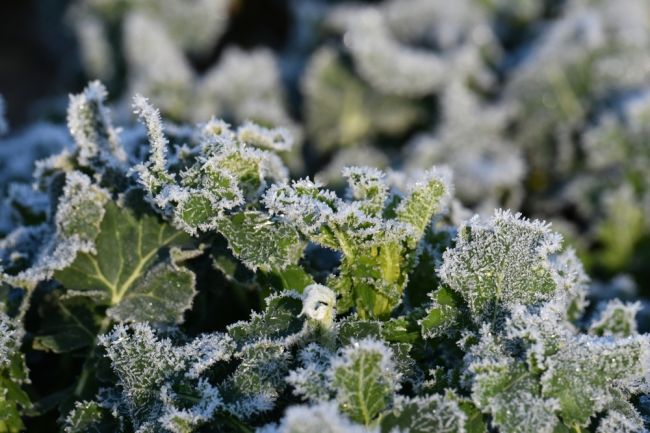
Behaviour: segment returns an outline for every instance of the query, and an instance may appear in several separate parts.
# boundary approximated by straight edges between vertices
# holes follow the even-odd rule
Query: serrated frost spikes
[[[119,139],[118,130],[113,127],[109,110],[104,104],[107,94],[106,88],[98,80],[89,84],[80,95],[71,95],[67,115],[68,127],[75,141],[78,151],[78,162],[83,166],[90,164],[97,158],[113,158],[120,162],[125,162],[126,154]]]
[[[157,190],[164,184],[168,177],[167,170],[167,152],[168,140],[165,136],[162,122],[159,111],[151,105],[147,99],[141,95],[136,95],[133,100],[133,108],[134,112],[145,126],[150,146],[150,157],[147,163],[136,167],[136,169],[140,174],[142,183],[150,190]]]

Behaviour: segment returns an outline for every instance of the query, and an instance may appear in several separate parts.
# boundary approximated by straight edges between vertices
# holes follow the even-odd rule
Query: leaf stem
[[[74,390],[73,396],[76,398],[82,398],[87,391],[88,385],[90,379],[96,363],[97,349],[97,337],[102,334],[106,333],[110,327],[111,321],[108,317],[104,317],[100,324],[100,326],[94,339],[92,345],[92,347],[89,352]]]

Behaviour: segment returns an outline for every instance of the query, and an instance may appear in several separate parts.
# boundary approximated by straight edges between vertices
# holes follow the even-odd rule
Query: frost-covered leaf
[[[162,415],[158,421],[162,427],[171,432],[176,433],[192,433],[205,424],[212,420],[216,411],[222,407],[223,401],[217,388],[213,386],[206,380],[199,380],[198,384],[189,396],[186,391],[178,394],[169,387],[164,387],[161,391],[161,400],[163,401],[164,407]]]
[[[23,332],[15,321],[6,316],[4,312],[0,311],[0,431],[5,431],[9,433],[17,433],[24,430],[22,417],[32,406],[29,396],[22,388],[23,384],[29,383],[28,372],[23,355],[20,351],[20,348]]]
[[[453,329],[462,316],[461,304],[456,293],[445,287],[440,287],[431,294],[432,304],[428,307],[426,316],[419,321],[423,337],[430,338],[441,336]]]
[[[183,312],[190,309],[195,292],[195,276],[192,271],[174,264],[165,262],[152,266],[134,285],[129,288],[120,301],[108,310],[108,315],[113,319],[120,322],[131,321],[144,321],[155,322],[159,321],[179,323],[183,321]]]
[[[382,15],[372,8],[356,10],[356,20],[351,21],[355,25],[350,25],[346,32],[347,44],[361,76],[382,93],[413,97],[421,97],[431,93],[444,82],[446,65],[436,53],[402,45],[391,34]],[[353,11],[340,11],[351,15]]]
[[[431,169],[411,181],[408,185],[407,193],[400,203],[396,211],[397,219],[410,224],[415,229],[417,238],[421,237],[427,225],[434,214],[440,211],[445,204],[445,199],[450,196],[451,192],[450,174],[446,171]]]
[[[2,241],[0,248],[11,257],[29,257],[29,265],[14,272],[8,268],[0,277],[10,284],[30,290],[34,289],[40,282],[50,279],[54,273],[67,267],[74,261],[78,254],[92,252],[95,246],[94,241],[98,234],[105,213],[104,206],[109,199],[108,192],[92,183],[89,177],[78,171],[66,172],[62,193],[58,200],[53,220],[53,227],[49,224],[26,228],[19,228]]]
[[[628,415],[618,411],[610,410],[600,421],[596,430],[596,433],[645,433],[648,431],[645,427],[644,419],[637,413],[633,414],[636,416],[628,416]]]
[[[330,400],[333,396],[333,391],[330,387],[328,373],[331,361],[334,357],[334,353],[327,349],[314,343],[311,343],[299,352],[298,358],[301,366],[289,372],[286,380],[293,388],[293,394],[299,396],[312,403]]]
[[[232,375],[220,388],[224,396],[224,407],[226,411],[240,418],[246,419],[256,414],[268,411],[272,408],[273,404],[284,391],[287,386],[285,379],[288,372],[291,355],[282,342],[276,342],[266,339],[244,345],[236,355],[240,363]]]
[[[413,341],[419,339],[411,333],[417,329],[409,320],[403,317],[386,321],[372,320],[361,320],[353,316],[348,316],[337,323],[337,335],[340,346],[352,346],[360,340],[383,340],[386,345],[390,350],[396,371],[403,378],[409,378],[418,373],[410,354]]]
[[[116,326],[111,333],[100,337],[100,344],[105,347],[107,356],[124,392],[132,411],[138,411],[138,408],[146,407],[157,395],[160,387],[170,376],[184,368],[183,355],[174,349],[170,339],[159,339],[152,329],[148,326],[143,324],[136,324],[128,327],[123,325]]]
[[[228,328],[229,335],[236,341],[241,344],[261,339],[281,340],[286,338],[301,331],[303,327],[304,319],[300,317],[303,309],[303,304],[302,297],[295,292],[284,292],[279,294],[268,296],[265,301],[267,305],[264,312],[260,313],[252,313],[251,318],[247,321],[242,321],[231,324]]]
[[[332,385],[336,392],[336,398],[342,411],[350,416],[354,420],[368,426],[392,402],[395,392],[399,387],[398,382],[399,378],[396,372],[392,354],[389,348],[379,341],[366,339],[351,344],[342,349],[340,356],[332,361],[331,368]]]
[[[136,215],[127,208],[123,208],[110,201],[106,206],[106,212],[100,226],[100,232],[95,241],[95,253],[79,253],[72,265],[55,273],[55,279],[68,289],[87,294],[109,308],[108,315],[120,321],[139,321],[180,322],[184,311],[189,308],[195,293],[193,273],[159,257],[163,249],[175,245],[182,245],[188,241],[185,234],[149,215]]]
[[[229,361],[235,349],[232,339],[223,334],[204,334],[183,345],[174,345],[170,338],[161,338],[146,324],[137,324],[129,326],[117,325],[110,334],[100,337],[100,344],[104,346],[114,372],[118,378],[117,388],[112,390],[113,395],[106,395],[99,400],[102,407],[110,406],[114,417],[127,417],[135,430],[146,427],[159,431],[163,428],[176,432],[185,432],[210,420],[222,403],[222,398],[217,388],[209,383],[203,375],[216,364]]]
[[[637,329],[636,314],[640,311],[641,307],[640,303],[623,304],[619,299],[615,299],[608,302],[601,310],[597,319],[592,322],[589,328],[589,333],[593,335],[604,336],[629,337],[637,334]]]
[[[381,322],[376,320],[359,320],[353,316],[351,317],[346,317],[337,323],[338,331],[338,336],[341,346],[347,346],[351,345],[356,341],[367,339],[378,339],[382,336],[383,327]]]
[[[134,112],[144,124],[147,131],[150,147],[150,155],[148,161],[135,167],[140,176],[140,181],[145,187],[149,191],[153,194],[157,194],[164,185],[170,182],[173,179],[167,171],[167,164],[168,140],[165,136],[162,122],[159,111],[151,105],[147,99],[138,94],[133,101]]]
[[[295,181],[290,185],[277,184],[268,189],[264,197],[264,202],[269,211],[295,225],[306,238],[325,247],[341,251],[343,255],[339,276],[331,275],[327,285],[340,295],[338,307],[343,312],[355,306],[360,317],[377,317],[386,318],[400,302],[411,268],[415,262],[417,244],[426,226],[439,206],[442,196],[448,191],[448,187],[434,171],[426,174],[422,182],[415,181],[409,184],[410,191],[399,205],[397,219],[382,218],[386,192],[382,172],[364,167],[355,167],[344,170],[352,189],[352,203],[346,203],[330,191],[321,188],[318,184],[306,179]]]
[[[293,182],[289,185],[272,185],[264,195],[264,203],[271,213],[279,215],[296,225],[302,233],[317,235],[321,227],[334,212],[341,206],[341,202],[333,192],[321,189],[319,184],[305,179]],[[329,236],[323,235],[314,239],[327,246],[336,248],[336,241]]]
[[[456,402],[439,395],[434,395],[425,397],[406,398],[402,397],[396,399],[393,408],[381,419],[381,432],[389,433],[395,430],[416,433],[427,433],[431,432],[448,433],[456,433],[465,432],[465,424],[467,417]]]
[[[487,223],[475,217],[461,227],[455,247],[445,252],[443,257],[444,262],[439,271],[442,280],[454,290],[462,295],[474,315],[474,320],[479,321],[498,316],[502,310],[515,303],[531,304],[550,299],[560,287],[557,281],[561,281],[554,267],[552,254],[559,252],[561,238],[549,230],[548,226],[538,221],[529,221],[509,212],[498,211]]]
[[[563,421],[568,425],[586,425],[592,416],[619,397],[618,391],[629,392],[634,389],[636,382],[642,380],[647,371],[649,345],[647,336],[628,337],[623,339],[615,339],[611,337],[593,337],[582,335],[563,347],[546,361],[547,369],[541,379],[544,397],[557,399]]]
[[[228,241],[229,246],[235,256],[239,258],[248,268],[253,270],[260,269],[267,272],[273,270],[282,271],[291,265],[295,265],[302,256],[304,248],[304,243],[299,237],[297,230],[289,224],[279,221],[274,221],[266,215],[260,212],[248,211],[225,217],[218,222],[218,230]]]
[[[490,334],[489,329],[484,327],[482,331],[482,338],[478,345],[472,348],[473,360],[468,369],[474,375],[472,387],[472,399],[479,409],[492,415],[492,422],[504,433],[534,432],[552,433],[560,421],[555,413],[559,408],[558,400],[541,397],[541,388],[536,377],[529,372],[524,363],[515,360],[507,356],[494,336]]]
[[[266,128],[250,122],[248,122],[238,128],[237,133],[237,137],[240,141],[263,149],[277,151],[289,151],[293,144],[293,139],[289,131],[283,128]]]
[[[361,209],[369,215],[374,216],[380,215],[384,208],[385,202],[388,197],[388,185],[385,178],[385,174],[382,171],[368,167],[348,166],[343,169],[341,173],[344,178],[346,178],[349,186],[349,196],[353,199],[361,202]]]
[[[65,433],[86,433],[92,431],[102,432],[103,431],[109,431],[101,428],[100,424],[105,416],[103,408],[96,402],[76,402],[73,409],[66,418],[64,429]]]
[[[104,206],[109,198],[106,191],[92,184],[90,178],[79,172],[74,171],[67,174],[63,194],[57,205],[55,220],[58,234],[62,238],[69,238],[76,235],[83,241],[94,241],[100,231],[100,225],[105,214]]]
[[[89,84],[80,95],[70,96],[67,118],[69,131],[74,138],[78,153],[78,161],[83,167],[99,160],[115,160],[121,162],[126,161],[126,155],[119,138],[118,131],[112,124],[109,110],[104,104],[107,94],[106,88],[97,80]]]
[[[344,64],[331,47],[322,47],[313,54],[302,83],[303,91],[306,96],[305,106],[307,130],[321,152],[331,151],[339,147],[353,146],[376,135],[382,134],[395,136],[402,133],[425,116],[422,108],[413,101],[402,97],[380,93],[354,75]]]

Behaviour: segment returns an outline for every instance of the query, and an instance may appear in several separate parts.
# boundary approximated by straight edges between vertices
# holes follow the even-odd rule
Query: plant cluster
[[[650,336],[638,332],[636,318],[640,305],[613,300],[588,309],[588,280],[577,257],[545,223],[502,210],[455,225],[449,214],[453,190],[448,171],[436,169],[389,175],[375,168],[349,165],[340,173],[348,186],[343,196],[308,178],[291,180],[280,156],[294,141],[287,130],[246,123],[236,128],[214,118],[195,127],[166,125],[146,97],[135,96],[132,108],[142,127],[114,127],[102,83],[92,82],[81,94],[70,97],[67,122],[76,147],[37,163],[32,200],[14,208],[17,227],[0,242],[2,263],[0,307],[0,431],[17,432],[55,416],[64,432],[364,432],[582,432],[615,433],[644,431],[648,412]],[[237,321],[226,318],[236,302],[248,306],[251,298],[260,306]],[[62,376],[52,391],[37,373],[41,367]],[[226,317],[220,329],[208,320],[217,314]]]

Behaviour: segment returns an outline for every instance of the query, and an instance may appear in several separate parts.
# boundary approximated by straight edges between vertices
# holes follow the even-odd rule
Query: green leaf
[[[427,314],[420,322],[422,336],[426,338],[432,338],[444,335],[457,326],[459,320],[462,316],[462,311],[460,308],[462,301],[457,293],[443,286],[432,293],[431,297],[433,301],[432,305],[428,309]]]
[[[443,199],[449,192],[449,187],[443,176],[432,169],[432,170],[425,172],[421,178],[409,185],[409,194],[401,201],[396,210],[397,219],[403,222],[410,224],[415,229],[416,233],[415,237],[418,239],[422,236],[433,215],[440,210]]]
[[[288,337],[301,331],[304,323],[304,318],[299,317],[303,307],[303,302],[300,296],[295,292],[285,292],[275,295],[271,295],[266,298],[267,307],[263,313],[253,313],[249,321],[241,321],[233,324],[228,327],[228,333],[235,341],[241,344],[251,342],[262,339],[269,339],[276,340]]]
[[[282,270],[276,270],[263,275],[263,276],[258,275],[259,284],[267,283],[278,290],[292,290],[301,293],[308,286],[315,283],[313,277],[308,273],[299,265],[290,265]]]
[[[22,421],[20,412],[13,401],[11,400],[3,386],[3,382],[0,378],[0,433],[17,433],[24,430],[24,425]]]
[[[465,422],[465,428],[467,433],[487,433],[487,427],[483,415],[472,402],[468,399],[458,399],[461,410],[466,414],[467,418]]]
[[[67,174],[63,194],[57,203],[56,220],[58,235],[65,239],[77,234],[81,240],[94,240],[100,232],[100,225],[105,213],[104,208],[109,196],[106,191],[92,183],[89,177],[79,172],[74,171]]]
[[[274,394],[279,392],[286,387],[285,377],[289,368],[288,361],[290,355],[282,344],[268,341],[260,341],[244,346],[236,356],[241,362],[232,378],[233,383],[239,392],[250,395],[268,393]]]
[[[351,167],[345,167],[342,172],[343,177],[347,178],[349,186],[349,194],[360,206],[361,210],[370,216],[379,216],[383,210],[388,196],[388,186],[385,179],[385,175],[382,171],[368,167],[359,167],[353,166]]]
[[[492,424],[498,427],[501,433],[552,433],[560,422],[555,413],[558,408],[557,401],[541,395],[541,388],[538,377],[529,372],[525,362],[514,359],[505,352],[501,339],[492,334],[488,325],[484,325],[481,331],[481,340],[470,349],[472,362],[467,369],[474,375],[471,390],[472,402],[483,412],[492,415]]]
[[[65,419],[65,433],[85,433],[93,431],[102,431],[97,428],[104,416],[104,410],[95,402],[77,402],[72,410]]]
[[[417,322],[417,318],[421,316],[422,312],[418,310],[416,310],[407,315],[393,318],[383,323],[383,327],[382,334],[385,339],[391,342],[411,343],[412,344],[421,339],[420,328]]]
[[[43,322],[39,330],[39,334],[33,339],[33,347],[38,350],[44,350],[56,353],[65,353],[95,344],[95,337],[100,327],[100,317],[94,311],[94,306],[91,300],[81,297],[64,298],[60,293],[55,293],[47,297],[41,305],[40,311]]]
[[[397,380],[391,350],[378,341],[366,339],[352,344],[344,348],[339,358],[332,363],[332,386],[336,391],[337,399],[341,411],[348,414],[350,418],[367,426],[391,403],[397,386]]]
[[[307,133],[322,153],[344,146],[352,146],[377,134],[399,135],[425,116],[424,111],[413,99],[379,93],[345,67],[335,51],[329,47],[323,47],[315,53],[308,67],[305,82],[305,104]]]
[[[28,372],[23,355],[20,351],[22,333],[17,327],[17,323],[0,311],[0,432],[17,432],[23,430],[22,416],[27,414],[32,406],[28,395],[22,388],[23,384],[29,382]]]
[[[108,313],[118,321],[145,321],[178,322],[182,321],[182,314],[190,305],[195,292],[193,273],[183,268],[178,268],[172,263],[160,260],[163,249],[188,242],[188,236],[153,216],[147,215],[137,216],[127,208],[122,208],[110,201],[106,206],[105,215],[101,223],[100,232],[96,240],[96,253],[79,253],[73,263],[68,267],[55,273],[54,277],[69,290],[90,296],[102,305],[110,307]]]
[[[164,262],[156,265],[147,271],[130,290],[126,292],[121,302],[108,310],[108,314],[112,319],[122,322],[129,321],[152,322],[170,322],[179,323],[183,321],[183,312],[190,309],[195,292],[195,274],[188,269]]]
[[[382,332],[382,326],[379,321],[365,320],[359,320],[349,316],[338,323],[338,336],[341,346],[346,346],[351,344],[355,341],[370,338],[377,339],[381,338]]]
[[[264,213],[253,211],[246,211],[219,219],[218,230],[228,241],[229,246],[233,253],[237,257],[248,267],[253,270],[260,269],[264,271],[281,270],[296,264],[302,256],[305,244],[300,238],[298,232],[295,227],[287,223],[272,219]]]

